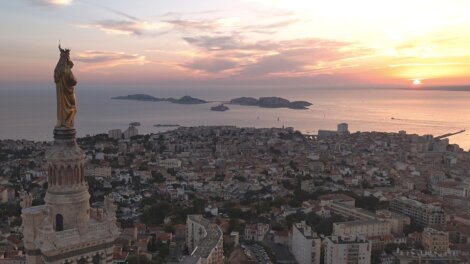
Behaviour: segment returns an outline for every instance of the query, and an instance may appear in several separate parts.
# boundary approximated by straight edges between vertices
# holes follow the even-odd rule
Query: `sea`
[[[107,133],[111,129],[126,129],[131,122],[137,122],[141,124],[138,128],[141,134],[162,132],[171,128],[154,127],[154,124],[177,124],[183,126],[233,125],[240,127],[291,127],[307,134],[316,134],[319,129],[335,130],[338,123],[348,123],[350,132],[366,131],[397,132],[401,130],[421,135],[430,134],[435,136],[467,129],[467,131],[449,138],[450,142],[458,144],[467,151],[470,147],[470,91],[462,90],[368,87],[313,87],[261,86],[246,87],[226,86],[221,87],[159,86],[121,86],[117,87],[103,86],[78,86],[76,90],[78,105],[78,110],[75,127],[79,136]],[[0,139],[24,139],[40,141],[52,141],[52,131],[56,121],[56,109],[55,88],[52,84],[50,87],[1,87],[0,92]],[[262,108],[251,106],[228,105],[231,110],[224,112],[211,111],[210,107],[240,96],[260,97],[265,96],[276,96],[292,100],[305,100],[314,104],[307,110],[299,110],[280,108]],[[159,97],[171,97],[178,98],[185,95],[203,99],[211,103],[196,105],[184,105],[165,102],[147,102],[124,100],[112,100],[110,97],[141,93]]]

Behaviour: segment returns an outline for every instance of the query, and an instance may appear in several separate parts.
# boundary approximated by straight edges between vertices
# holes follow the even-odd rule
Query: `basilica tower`
[[[112,197],[106,195],[103,208],[91,208],[89,204],[90,196],[87,183],[84,178],[85,154],[76,143],[74,121],[76,106],[74,87],[77,82],[71,71],[73,64],[70,58],[70,51],[59,47],[61,55],[54,73],[57,96],[57,124],[54,130],[54,144],[46,153],[47,164],[48,186],[44,205],[32,206],[32,197],[26,193],[21,193],[21,200],[23,224],[23,241],[25,246],[27,263],[37,264],[44,263],[55,263],[59,264],[72,263],[92,263],[97,264],[112,263],[113,243],[119,234],[116,224],[116,206]]]

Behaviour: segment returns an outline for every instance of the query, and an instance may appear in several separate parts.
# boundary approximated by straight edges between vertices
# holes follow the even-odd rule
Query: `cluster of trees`
[[[146,255],[140,254],[136,254],[129,256],[127,259],[127,263],[130,264],[153,264],[152,261],[149,260]]]
[[[153,253],[158,252],[158,256],[162,259],[165,259],[169,254],[169,245],[168,243],[164,243],[161,241],[156,239],[155,235],[153,235],[151,241],[148,243],[147,248],[148,251]]]
[[[204,214],[204,201],[200,199],[194,198],[192,199],[193,203],[193,206],[189,208],[185,208],[174,204],[169,201],[163,197],[153,196],[152,197],[143,199],[142,202],[143,211],[142,220],[145,224],[152,225],[159,225],[163,224],[165,216],[172,216],[172,220],[174,223],[183,224],[186,222],[186,218],[188,214]]]
[[[19,150],[14,150],[2,149],[0,152],[0,162],[4,162],[9,161],[16,159],[22,159],[31,158],[33,155],[33,149],[31,148],[27,148]],[[34,156],[43,156],[45,151],[41,151],[38,155],[35,154]]]
[[[355,203],[356,207],[372,211],[383,210],[381,209],[386,209],[389,207],[389,203],[380,201],[379,199],[373,196],[360,196],[354,195],[353,198],[355,198],[356,202]]]
[[[21,208],[19,204],[7,203],[3,203],[5,204],[0,204],[0,213],[2,217],[11,216],[21,217]]]
[[[80,138],[77,138],[77,144],[81,146],[82,147],[93,146],[98,142],[104,142],[117,143],[117,140],[110,138],[109,138],[107,134],[101,133],[103,134],[99,134],[92,136],[88,136]]]
[[[232,202],[229,202],[225,203],[222,211],[226,213],[229,217],[231,219],[242,219],[246,221],[256,221],[257,217],[257,216],[256,212],[252,211],[253,210],[244,211],[239,208],[236,203]]]
[[[391,254],[393,252],[398,248],[401,250],[407,250],[410,248],[406,245],[408,244],[402,243],[399,244],[395,243],[388,243],[390,244],[386,244],[384,250],[387,254]]]
[[[160,172],[155,171],[151,171],[152,177],[152,181],[158,183],[163,183],[167,180],[166,179]]]
[[[215,173],[214,180],[215,181],[224,181],[225,177],[225,174],[223,173],[217,173],[216,175]]]

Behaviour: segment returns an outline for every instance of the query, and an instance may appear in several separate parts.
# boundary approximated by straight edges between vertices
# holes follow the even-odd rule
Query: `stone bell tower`
[[[21,199],[23,226],[23,241],[25,246],[27,263],[37,264],[46,263],[64,264],[69,263],[88,263],[99,264],[112,263],[113,243],[119,234],[115,214],[117,208],[112,197],[106,195],[103,208],[91,208],[89,204],[90,196],[87,183],[84,178],[85,154],[77,145],[75,137],[76,131],[73,126],[76,109],[74,88],[76,81],[71,72],[73,64],[70,60],[69,54],[70,50],[64,50],[59,47],[61,52],[61,56],[54,75],[56,81],[57,97],[57,111],[58,123],[54,130],[54,144],[46,153],[47,164],[48,184],[44,205],[32,206],[32,197],[25,192],[21,193]]]
[[[82,229],[90,220],[90,208],[89,203],[90,195],[88,191],[88,186],[84,178],[84,159],[85,155],[81,149],[77,146],[75,139],[75,129],[66,128],[64,129],[56,128],[54,131],[54,144],[50,150],[46,153],[48,177],[48,187],[45,199],[46,205],[50,208],[54,230],[59,231],[75,228]]]

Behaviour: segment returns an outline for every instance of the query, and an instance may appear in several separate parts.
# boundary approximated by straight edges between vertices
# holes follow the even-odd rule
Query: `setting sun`
[[[413,85],[421,85],[422,84],[421,80],[417,79],[416,79],[414,80],[413,81]]]

